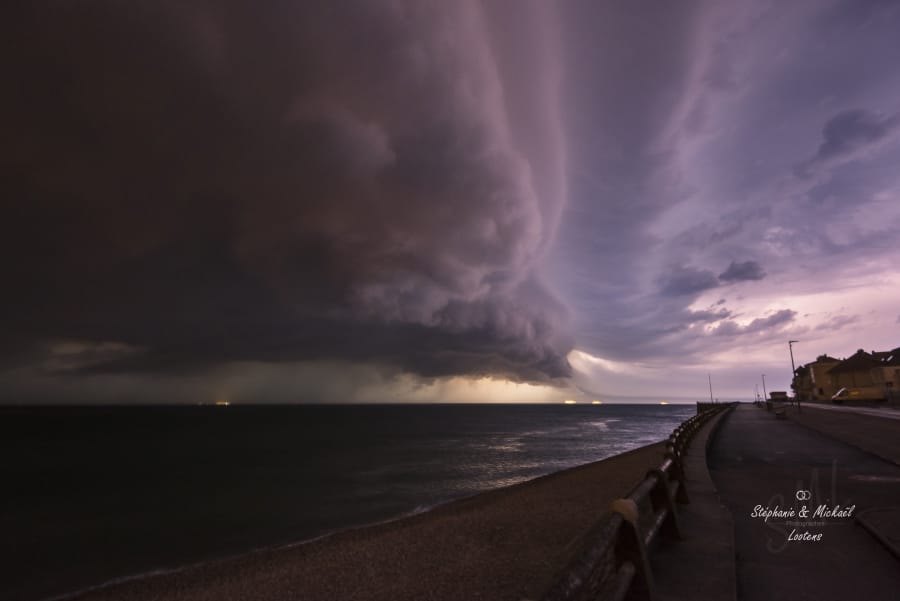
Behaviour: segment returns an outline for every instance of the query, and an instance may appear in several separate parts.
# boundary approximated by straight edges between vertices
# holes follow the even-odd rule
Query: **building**
[[[843,390],[843,398],[850,400],[874,400],[879,399],[900,400],[900,346],[890,351],[882,352],[867,352],[861,349],[851,356],[842,360],[824,355],[817,357],[816,361],[799,367],[795,371],[791,386],[796,396],[802,401],[830,401],[834,395]]]
[[[873,370],[873,379],[875,385],[881,387],[884,391],[884,397],[888,400],[900,400],[900,346],[890,351],[882,353],[878,353],[879,366]]]
[[[811,371],[809,365],[802,365],[795,369],[791,385],[791,389],[793,390],[795,397],[802,401],[807,401],[811,399],[812,390]]]
[[[832,385],[827,373],[833,367],[842,362],[827,355],[820,355],[816,361],[800,367],[796,371],[792,387],[801,401],[830,400],[832,395],[837,391]]]
[[[843,388],[867,388],[875,386],[875,379],[872,372],[881,366],[881,361],[875,355],[874,350],[871,354],[859,349],[855,354],[841,361],[827,372],[832,388],[836,390]]]

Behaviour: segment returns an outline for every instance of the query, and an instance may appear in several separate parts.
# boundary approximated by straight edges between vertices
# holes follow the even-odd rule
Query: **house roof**
[[[860,349],[853,355],[842,361],[827,371],[829,374],[846,373],[861,371],[867,371],[874,367],[878,367],[882,365],[882,361],[876,358],[871,354]]]
[[[887,367],[900,366],[900,346],[892,350],[879,352],[873,351],[869,353],[860,348],[854,355],[842,360],[825,355],[819,355],[815,361],[800,367],[796,371],[796,375],[802,375],[801,369],[810,368],[815,365],[834,363],[838,364],[827,370],[827,373],[846,373],[860,371],[867,371],[874,367]]]
[[[883,353],[884,357],[882,358],[881,362],[883,366],[900,366],[900,346],[890,351]]]
[[[828,356],[826,353],[825,355],[821,355],[817,357],[816,361],[808,365],[823,363],[837,363],[841,360]]]

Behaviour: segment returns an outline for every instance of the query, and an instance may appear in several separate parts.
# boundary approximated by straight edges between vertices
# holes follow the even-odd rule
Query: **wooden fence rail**
[[[543,597],[541,601],[652,601],[654,586],[648,555],[653,545],[660,537],[675,541],[682,537],[678,521],[677,505],[689,503],[682,465],[682,458],[696,432],[710,419],[721,412],[734,407],[733,402],[698,407],[698,414],[678,426],[667,440],[664,460],[658,468],[650,470],[625,498],[616,500],[587,535],[588,543],[579,555],[573,560],[550,590]]]

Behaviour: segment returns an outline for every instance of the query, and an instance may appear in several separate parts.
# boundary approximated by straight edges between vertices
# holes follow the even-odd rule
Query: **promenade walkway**
[[[676,541],[662,541],[650,559],[656,586],[654,601],[736,601],[734,530],[731,514],[721,502],[707,467],[707,448],[713,438],[718,423],[727,416],[726,412],[712,419],[697,434],[682,459],[685,473],[685,484],[690,500],[689,504],[679,506],[678,512],[682,538]]]
[[[745,601],[855,600],[900,601],[900,562],[864,528],[854,519],[869,508],[900,506],[900,467],[850,445],[751,405],[740,405],[724,419],[707,455],[710,471],[721,498],[732,514],[734,523],[738,599]],[[794,515],[779,515],[764,519],[759,510],[795,511]],[[814,514],[820,505],[849,515]],[[809,515],[798,514],[805,505]]]

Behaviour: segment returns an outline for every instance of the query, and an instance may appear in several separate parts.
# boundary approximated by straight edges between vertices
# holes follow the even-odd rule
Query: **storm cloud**
[[[761,266],[755,261],[736,262],[732,261],[727,269],[718,276],[719,279],[726,282],[730,282],[752,280],[760,280],[765,277],[765,273]]]
[[[571,61],[596,74],[578,83],[568,114],[572,169],[571,194],[554,251],[558,287],[573,307],[578,349],[602,359],[636,367],[630,377],[645,382],[667,380],[678,365],[697,382],[705,382],[708,366],[719,361],[746,373],[749,382],[760,373],[791,373],[768,366],[784,338],[804,340],[794,353],[843,353],[842,344],[853,350],[852,336],[881,340],[886,348],[895,313],[874,300],[896,285],[896,242],[885,239],[900,222],[896,191],[898,81],[886,58],[900,50],[895,31],[900,15],[896,3],[830,0],[792,7],[734,2],[686,2],[671,10],[641,3],[567,4]],[[831,330],[841,335],[817,334],[843,307],[859,315],[861,306],[870,307],[865,327]],[[589,389],[604,391],[599,379]]]
[[[444,391],[486,379],[478,393],[526,386],[565,399],[571,382],[596,393],[661,394],[728,373],[738,394],[765,372],[776,389],[789,389],[788,339],[799,363],[823,353],[842,356],[861,348],[895,348],[900,216],[900,79],[892,57],[900,55],[900,4],[878,0],[829,0],[783,4],[694,0],[668,5],[646,2],[436,2],[352,0],[348,2],[41,1],[4,3],[0,25],[0,62],[7,85],[0,101],[3,218],[0,222],[0,316],[0,399],[56,398],[81,388],[83,398],[112,399],[139,387],[147,398],[212,396],[226,382],[246,397],[371,400],[402,398],[439,399]]]
[[[4,27],[4,71],[14,84],[2,100],[5,218],[2,225],[3,315],[13,318],[6,360],[28,348],[41,348],[54,368],[95,372],[186,371],[230,361],[287,361],[311,358],[385,362],[421,375],[480,374],[539,380],[568,374],[565,355],[571,346],[565,307],[544,284],[536,268],[550,242],[563,201],[562,160],[551,142],[557,134],[552,41],[539,27],[541,7],[524,7],[515,37],[490,35],[499,23],[476,3],[280,3],[258,6],[238,2],[18,3]],[[504,65],[505,57],[530,54],[546,68],[526,81]]]
[[[810,174],[823,167],[830,167],[863,157],[874,148],[888,140],[896,133],[900,120],[897,115],[884,116],[862,109],[853,109],[840,112],[827,121],[822,130],[823,140],[816,153],[810,160],[798,167],[798,173],[805,176]]]
[[[668,296],[676,296],[693,295],[715,287],[719,284],[718,280],[712,271],[688,267],[676,267],[668,274],[661,278],[661,294]]]

